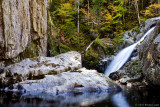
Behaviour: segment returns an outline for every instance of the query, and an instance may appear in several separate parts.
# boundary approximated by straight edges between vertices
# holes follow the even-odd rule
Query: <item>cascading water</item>
[[[107,76],[111,75],[109,74],[115,72],[118,70],[125,64],[131,55],[133,51],[137,45],[138,44],[143,41],[145,37],[153,31],[155,27],[152,27],[151,29],[147,31],[141,39],[137,42],[133,44],[132,45],[125,48],[118,53],[114,58],[110,64],[105,71],[105,75]]]

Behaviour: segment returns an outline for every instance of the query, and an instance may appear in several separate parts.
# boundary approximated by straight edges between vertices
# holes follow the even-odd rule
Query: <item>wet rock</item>
[[[154,18],[152,18],[147,20],[143,23],[141,24],[139,28],[133,28],[132,30],[128,31],[125,32],[123,36],[124,41],[123,42],[122,44],[118,45],[118,49],[120,50],[134,43],[139,40],[140,40],[140,39],[144,34],[147,30],[156,25],[158,20],[160,20],[160,18],[158,17]]]
[[[125,64],[123,68],[122,69],[117,71],[110,74],[109,77],[113,80],[114,80],[118,83],[125,85],[130,84],[128,83],[132,84],[138,81],[141,82],[143,79],[142,71],[141,68],[142,70],[141,61],[139,59],[138,55],[137,57],[135,57],[131,58],[131,60]]]
[[[134,40],[131,38],[127,39],[125,39],[124,42],[124,44],[130,45],[134,43]]]
[[[28,79],[32,79],[35,77],[43,77],[43,75],[48,74],[57,74],[63,72],[65,72],[69,70],[72,71],[81,68],[82,64],[81,63],[81,56],[78,52],[72,51],[67,53],[66,53],[53,57],[42,57],[32,58],[28,58],[18,63],[8,66],[3,69],[3,72],[0,73],[0,78],[2,86],[3,85],[9,85],[18,82],[23,81]]]
[[[127,81],[131,79],[129,77],[125,77],[125,78],[120,79],[120,83],[123,84],[127,84]]]
[[[118,50],[120,50],[126,47],[135,43],[136,41],[136,39],[135,39],[138,33],[132,29],[133,30],[127,31],[125,32],[123,36],[123,41],[124,39],[123,43],[119,44],[117,47]]]
[[[136,40],[137,41],[139,40],[143,37],[144,33],[143,33],[139,33],[138,35],[137,33]]]
[[[154,40],[154,44],[160,43],[160,33]]]
[[[17,87],[21,86],[22,87],[21,89],[26,91],[27,92],[33,93],[37,92],[48,93],[54,95],[61,94],[69,92],[115,92],[120,90],[120,87],[104,75],[99,73],[95,70],[88,70],[85,68],[81,68],[76,71],[72,72],[68,71],[69,72],[64,72],[57,75],[45,75],[45,78],[38,80],[28,80],[14,84],[13,87],[13,91],[22,91]]]
[[[143,23],[141,25],[139,29],[140,29],[140,32],[142,32],[146,31],[157,24],[157,21],[160,20],[160,17],[154,17],[156,18],[152,18],[147,20]]]
[[[102,73],[104,73],[107,67],[114,57],[115,56],[106,56],[106,57],[99,61],[99,71]]]
[[[131,37],[127,36],[129,35],[125,33],[123,37],[123,39],[127,39]]]
[[[131,61],[134,61],[139,60],[139,56],[138,55],[136,56],[131,58]]]
[[[127,87],[131,88],[132,87],[132,83],[127,83]]]
[[[151,34],[147,36],[145,40],[141,44],[138,48],[140,58],[142,61],[143,69],[142,67],[144,78],[145,76],[145,80],[150,84],[148,85],[158,85],[159,87],[160,83],[160,51],[158,50],[160,50],[159,46],[160,48],[159,38],[160,20],[159,22],[158,20],[157,25],[155,29]]]
[[[109,75],[109,79],[110,78],[113,80],[117,80],[121,79],[124,74],[125,73],[127,73],[123,70],[119,70],[115,72],[114,72]]]
[[[90,30],[90,35],[93,40],[97,38],[98,36],[98,32],[97,32],[93,30],[91,32]]]
[[[4,61],[0,61],[0,69],[3,69],[5,66]]]

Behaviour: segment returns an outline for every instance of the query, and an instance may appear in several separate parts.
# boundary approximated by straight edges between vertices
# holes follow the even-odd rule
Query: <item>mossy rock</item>
[[[33,41],[29,44],[29,45],[25,50],[24,52],[23,52],[19,55],[20,59],[30,58],[39,56],[39,54],[41,50],[41,45],[40,47],[41,43],[40,45],[40,39],[38,39]]]
[[[137,27],[133,28],[133,32],[134,30],[138,35],[140,33],[139,26],[135,26]]]

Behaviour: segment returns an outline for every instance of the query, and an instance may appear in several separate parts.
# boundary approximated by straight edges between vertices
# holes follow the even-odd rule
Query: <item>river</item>
[[[11,93],[9,92],[3,93],[1,91],[0,96],[0,107],[156,107],[160,106],[160,96],[159,89],[141,89],[141,90],[133,88],[132,89],[128,88],[122,86],[123,91],[116,93],[111,94],[103,93],[94,93],[96,92],[88,93],[67,93],[63,95],[60,95],[54,96],[41,93],[40,94],[36,93],[35,95],[31,95],[28,93],[20,94],[22,93]]]

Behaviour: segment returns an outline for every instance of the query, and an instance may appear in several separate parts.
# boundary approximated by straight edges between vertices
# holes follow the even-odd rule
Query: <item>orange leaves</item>
[[[111,24],[111,23],[113,20],[113,18],[111,14],[110,13],[106,13],[103,18],[104,24]]]

